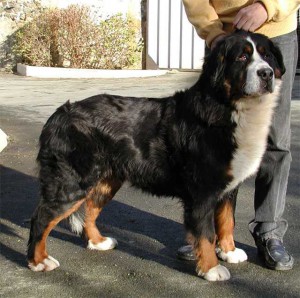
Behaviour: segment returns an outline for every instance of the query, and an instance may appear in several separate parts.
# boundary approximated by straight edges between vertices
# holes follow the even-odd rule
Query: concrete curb
[[[8,142],[8,136],[3,132],[4,131],[0,129],[0,152],[7,146]]]
[[[67,68],[45,67],[30,66],[19,63],[17,65],[17,72],[19,75],[40,78],[102,78],[128,78],[149,77],[160,76],[168,73],[168,70],[114,70],[92,69],[81,69]]]

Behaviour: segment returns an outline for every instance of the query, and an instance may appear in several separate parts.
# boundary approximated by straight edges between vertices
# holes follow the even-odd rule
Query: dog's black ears
[[[227,52],[228,48],[227,44],[225,40],[220,40],[217,44],[211,51],[211,52],[206,59],[205,64],[203,67],[203,72],[208,74],[211,80],[211,82],[212,86],[217,87],[224,78],[224,74],[226,59],[225,59]]]
[[[279,48],[271,41],[269,41],[270,43],[270,49],[275,58],[275,78],[281,78],[285,72],[286,70],[284,63],[282,54]]]

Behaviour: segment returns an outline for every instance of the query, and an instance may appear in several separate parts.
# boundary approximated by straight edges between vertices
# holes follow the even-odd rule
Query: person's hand
[[[262,3],[258,2],[255,3],[250,5],[244,8],[243,8],[239,11],[234,19],[233,24],[237,29],[244,29],[242,30],[253,32],[266,22],[268,15],[265,7]]]
[[[223,34],[219,35],[215,38],[213,40],[211,43],[211,44],[210,48],[213,49],[219,41],[225,38],[226,36],[226,34]]]

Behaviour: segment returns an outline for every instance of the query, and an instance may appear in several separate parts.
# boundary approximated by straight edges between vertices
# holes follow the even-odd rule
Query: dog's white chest
[[[230,165],[230,168],[233,179],[226,188],[224,192],[230,191],[247,178],[255,173],[259,166],[266,148],[268,134],[274,107],[276,104],[276,96],[268,94],[260,98],[248,98],[242,101],[237,104],[237,111],[232,114],[232,119],[237,125],[234,133],[234,137],[237,147]]]

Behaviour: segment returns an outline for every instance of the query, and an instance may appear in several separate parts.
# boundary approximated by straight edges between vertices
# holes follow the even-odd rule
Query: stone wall
[[[41,10],[41,5],[40,1],[34,0],[24,0],[20,1],[16,0],[6,1],[0,0],[0,71],[11,71],[14,65],[13,57],[11,53],[11,49],[14,32],[24,25],[27,22],[31,20],[33,15],[37,12]]]
[[[28,21],[32,20],[33,16],[42,10],[46,7],[55,7],[64,8],[71,4],[88,5],[97,16],[104,18],[119,12],[125,14],[129,12],[139,19],[141,19],[141,0],[112,0],[108,1],[104,0],[41,0],[0,0],[0,71],[12,71],[16,63],[12,54],[11,49],[13,42],[13,34]]]

